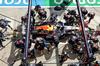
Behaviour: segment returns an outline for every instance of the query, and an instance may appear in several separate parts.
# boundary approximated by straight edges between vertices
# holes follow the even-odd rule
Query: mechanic
[[[78,58],[80,59],[83,53],[81,45],[75,44],[73,46],[74,52],[79,54]]]
[[[32,17],[31,22],[33,27],[35,23],[35,18],[34,18],[36,15],[34,10],[32,8],[31,13],[31,19]]]
[[[32,39],[29,39],[28,49],[29,48],[31,48]],[[26,37],[24,35],[22,40],[25,44],[26,40]]]
[[[72,37],[68,39],[68,42],[71,44],[75,44],[76,42],[77,40],[78,42],[78,38],[75,36],[70,36]]]
[[[40,19],[45,18],[46,20],[47,16],[47,12],[43,9],[39,8],[38,11],[38,13],[40,17]]]
[[[81,11],[82,13],[83,19],[87,19],[86,15],[88,12],[85,7],[81,7]]]
[[[78,41],[77,44],[80,45],[83,43],[80,41]]]
[[[59,42],[59,38],[55,35],[54,35],[51,40],[50,42],[51,46],[54,42],[56,48],[57,47],[58,47]]]
[[[88,12],[88,17],[90,17],[88,23],[86,24],[89,24],[94,17],[95,15],[95,13],[91,12],[89,14]]]
[[[66,51],[63,51],[62,55],[59,55],[59,57],[60,61],[59,61],[62,66],[63,62],[65,62],[69,57]]]
[[[6,41],[3,39],[4,36],[1,30],[0,33],[0,43],[1,47],[6,47],[4,46],[3,46],[2,41]]]
[[[28,58],[35,58],[34,51],[34,49],[30,50],[28,52]]]
[[[84,26],[90,30],[92,32],[94,32],[94,29],[93,29],[88,26],[89,25],[85,23],[87,22],[83,21],[84,22]],[[81,28],[81,24],[79,22],[79,24],[80,30]],[[83,30],[81,30],[81,31],[82,31]]]
[[[52,13],[51,16],[50,20],[52,21],[50,22],[57,22],[57,14]]]
[[[80,55],[77,57],[80,58],[83,53],[83,51],[82,51],[82,46],[81,46],[82,43],[81,43],[81,40],[78,34],[76,33],[76,36],[71,36],[71,38],[68,39],[68,41],[69,43],[72,44],[72,47],[75,53],[78,53]],[[76,37],[77,36],[77,37]]]
[[[41,6],[40,5],[36,5],[35,8],[35,10],[37,13],[40,8],[41,10]]]
[[[45,48],[44,47],[48,49],[48,53],[50,51],[49,48],[49,46],[48,48],[44,39],[40,37],[38,37],[33,41],[35,44],[35,49],[40,52],[43,52],[41,51]]]
[[[73,25],[73,21],[74,22],[76,18],[75,19],[74,15],[69,15],[65,14],[64,16],[65,22],[66,20],[66,25]]]
[[[87,13],[88,15],[87,16],[90,17],[88,23],[85,23],[85,20],[84,23],[85,27],[89,28],[90,31],[94,31],[94,29],[92,29],[86,24],[89,24],[92,19],[93,19],[95,15],[96,14],[92,12],[88,13],[88,12],[85,7],[81,7],[82,17],[83,15],[83,20],[87,19],[86,15]]]
[[[57,18],[57,14],[52,13],[51,16],[52,17],[53,17]]]
[[[77,32],[76,34],[75,34],[79,41],[81,40],[81,38]]]
[[[32,8],[31,12],[31,16],[34,17],[36,16],[35,12]]]
[[[52,17],[50,18],[51,22],[55,22],[56,24],[57,20],[55,17]]]
[[[26,16],[22,16],[21,18],[22,22],[27,22],[27,17],[28,19],[27,14]]]
[[[3,32],[7,31],[7,26],[11,28],[12,31],[13,29],[8,23],[9,21],[2,19],[0,19],[0,26],[1,28],[5,28],[5,31]]]
[[[90,41],[91,40],[95,43],[99,42],[98,38],[95,36],[93,35],[90,37]]]
[[[89,41],[91,37],[91,34],[90,33],[86,33],[86,36]]]
[[[33,27],[35,23],[35,18],[34,18],[36,15],[34,10],[32,8],[31,13],[31,22]],[[21,19],[22,21],[27,22],[28,16],[28,12],[26,16],[22,16]]]
[[[67,16],[68,15],[72,15],[76,16],[76,11],[74,10],[68,10]]]
[[[81,45],[74,44],[73,47],[73,48],[75,52],[75,53],[79,53],[79,54],[84,52],[82,51],[81,50]]]
[[[92,53],[94,56],[95,52],[97,52],[99,48],[97,44],[92,41],[89,42],[89,43],[91,47]]]
[[[24,42],[20,39],[19,39],[14,42],[16,43],[14,43],[17,48],[20,48],[22,53],[24,53]]]

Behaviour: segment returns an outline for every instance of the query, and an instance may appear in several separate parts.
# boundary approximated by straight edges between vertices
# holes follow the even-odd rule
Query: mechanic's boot
[[[7,41],[4,39],[2,39],[2,41]]]
[[[48,51],[49,53],[50,51],[49,47],[48,49],[47,47]]]
[[[24,53],[24,50],[21,50],[21,53]]]

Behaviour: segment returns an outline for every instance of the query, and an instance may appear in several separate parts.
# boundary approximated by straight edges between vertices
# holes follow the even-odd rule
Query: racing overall
[[[35,58],[34,53],[34,49],[30,50],[28,52],[28,58]]]
[[[90,21],[86,24],[89,24],[94,17],[95,15],[95,13],[91,12],[89,14],[88,12],[88,17],[90,17],[89,20]]]
[[[23,51],[21,51],[23,54],[24,50],[24,42],[20,39],[19,39],[15,41],[15,45],[16,47],[21,49]]]
[[[93,56],[97,50],[98,51],[99,48],[97,44],[92,41],[89,42],[92,52]]]
[[[62,65],[64,61],[65,61],[69,58],[66,51],[64,51],[61,56],[60,54],[59,57],[60,61],[59,61],[61,65]]]
[[[33,27],[35,23],[35,18],[34,18],[36,15],[34,11],[35,10],[31,10],[31,19],[32,17],[31,22]]]
[[[46,16],[46,11],[43,10],[45,9],[38,9],[38,13],[40,17],[40,19],[44,18],[44,16],[46,20],[47,14]]]
[[[64,19],[65,19],[67,25],[73,25],[73,23],[76,18],[75,19],[74,15],[64,15]]]
[[[10,27],[11,29],[12,30],[13,30],[11,26],[6,23],[9,21],[1,19],[0,22],[0,26],[1,28],[5,28],[6,30],[4,31],[7,31],[7,27],[6,26]]]
[[[48,50],[49,52],[49,48],[48,48],[44,39],[40,37],[37,37],[35,41],[34,39],[35,47],[35,49],[40,52],[44,49],[45,46]]]

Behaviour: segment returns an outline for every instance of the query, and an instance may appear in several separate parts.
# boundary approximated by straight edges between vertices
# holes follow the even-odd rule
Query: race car
[[[60,31],[64,30],[64,26],[63,23],[59,22],[55,24],[54,23],[52,24],[48,22],[46,22],[44,23],[39,26],[33,26],[31,29],[32,34],[36,34],[35,33],[40,34],[44,34],[51,35],[49,34],[54,35],[56,31]]]
[[[41,37],[45,39],[45,40],[49,40],[50,44],[54,43],[55,45],[56,43],[56,47],[57,47],[59,43],[59,39],[63,38],[67,36],[67,32],[70,31],[79,30],[79,27],[67,26],[65,26],[63,22],[60,21],[56,23],[54,22],[45,22],[42,24],[38,26],[35,26],[31,27],[31,32],[33,40],[34,39],[37,37]]]
[[[35,39],[37,37],[41,37],[47,39],[47,40],[51,40],[50,43],[52,43],[56,44],[56,47],[59,43],[59,38],[61,35],[61,33],[63,33],[63,29],[61,32],[60,29],[61,31],[60,27],[59,30],[56,26],[50,25],[45,25],[41,26],[34,27],[33,31],[32,29],[31,31],[33,39]]]

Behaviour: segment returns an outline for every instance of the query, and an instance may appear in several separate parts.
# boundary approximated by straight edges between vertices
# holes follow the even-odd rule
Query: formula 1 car
[[[73,30],[79,30],[79,27],[73,27],[73,26],[64,26],[64,23],[61,22],[55,23],[55,22],[52,22],[52,23],[51,22],[46,22],[43,24],[39,26],[34,26],[31,29],[32,38],[35,39],[36,37],[42,37],[42,38],[45,38],[45,40],[49,40],[52,45],[52,43],[56,44],[56,47],[59,44],[59,40],[60,38],[64,38],[66,36],[67,33],[67,31],[70,31],[70,30],[73,31]],[[51,23],[51,24],[50,24]]]
[[[59,44],[59,37],[62,36],[64,34],[62,27],[63,28],[62,26],[61,31],[60,30],[58,31],[57,27],[52,25],[45,25],[41,26],[35,27],[34,28],[31,33],[32,33],[32,36],[34,40],[36,37],[40,37],[51,40],[51,43],[58,44]],[[62,34],[62,35],[61,35],[61,34]]]

